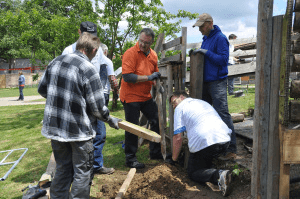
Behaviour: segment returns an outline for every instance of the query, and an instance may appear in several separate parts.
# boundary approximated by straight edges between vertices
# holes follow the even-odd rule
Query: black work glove
[[[148,80],[151,81],[155,80],[156,79],[160,78],[161,74],[159,72],[156,72],[152,73],[152,74],[148,76]]]
[[[192,55],[194,50],[192,49],[190,49],[189,53],[189,57],[191,57],[191,55]]]
[[[194,55],[197,53],[201,53],[205,55],[207,52],[207,50],[205,49],[200,48],[200,49],[195,50],[191,49],[189,52],[189,56]]]
[[[117,129],[119,129],[119,127],[118,123],[122,121],[122,119],[117,118],[110,116],[109,115],[107,122],[108,123],[110,127]]]

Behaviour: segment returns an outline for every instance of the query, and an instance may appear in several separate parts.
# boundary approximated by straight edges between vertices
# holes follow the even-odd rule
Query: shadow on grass
[[[36,110],[30,110],[22,112],[15,115],[11,116],[7,118],[2,123],[1,121],[0,128],[3,132],[4,131],[13,129],[24,128],[24,126],[28,129],[34,128],[40,124],[43,118],[44,113],[44,109],[40,109]]]

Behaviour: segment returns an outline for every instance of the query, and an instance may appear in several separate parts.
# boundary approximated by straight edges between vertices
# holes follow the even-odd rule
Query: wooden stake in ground
[[[136,168],[131,168],[128,174],[126,179],[120,189],[118,194],[117,195],[115,199],[119,199],[124,198],[122,197],[126,195],[125,194],[134,176],[136,172]]]

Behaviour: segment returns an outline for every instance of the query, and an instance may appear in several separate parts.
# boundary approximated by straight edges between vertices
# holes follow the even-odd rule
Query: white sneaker
[[[223,196],[228,196],[230,192],[230,186],[232,178],[231,177],[231,171],[227,170],[224,170],[220,175],[220,177],[218,181],[219,188],[222,192]]]

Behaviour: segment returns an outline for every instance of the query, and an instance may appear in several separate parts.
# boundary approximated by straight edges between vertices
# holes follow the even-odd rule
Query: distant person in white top
[[[105,125],[103,121],[97,120],[96,136],[93,140],[94,152],[94,163],[93,167],[95,175],[96,174],[110,174],[114,173],[115,169],[113,168],[108,168],[104,167],[103,162],[103,156],[102,152],[106,139],[106,129]],[[99,48],[95,56],[91,61],[91,62],[96,68],[96,70],[100,75],[101,84],[104,89],[106,85],[104,82],[106,82],[107,76],[106,68],[100,73],[100,69],[102,64],[107,63],[109,59],[107,60],[105,55],[103,53],[102,48]],[[80,29],[78,29],[78,32],[80,36],[83,32],[88,32],[96,36],[97,36],[97,25],[91,22],[87,21],[86,22],[82,22],[80,25]],[[73,53],[75,52],[77,42],[76,42],[71,45],[65,48],[62,54],[63,55]],[[102,73],[102,75],[106,75],[105,77],[101,76]],[[106,102],[106,98],[104,93],[105,100]],[[105,88],[104,90],[105,93]]]
[[[234,78],[232,77],[228,77],[228,94],[230,95],[234,95]],[[229,56],[228,66],[230,65],[234,65],[236,61],[237,61],[239,60],[232,56]],[[238,37],[234,34],[230,34],[228,38],[230,40],[234,40]],[[229,48],[229,53],[235,52],[234,51],[234,45],[231,45],[230,43]]]
[[[210,104],[202,100],[191,98],[184,92],[174,92],[170,99],[170,105],[172,105],[175,110],[174,117],[174,125],[173,148],[172,160],[168,162],[174,165],[177,160],[182,147],[182,140],[183,132],[187,131],[188,145],[190,153],[188,163],[188,167],[187,169],[189,178],[194,181],[201,183],[209,182],[214,184],[218,184],[223,196],[227,196],[230,192],[231,174],[230,170],[222,170],[211,168],[213,159],[225,152],[229,145],[230,141],[231,129],[225,124],[216,111]]]
[[[105,60],[105,63],[101,64],[100,69],[100,75],[103,69],[103,71],[105,71],[104,69],[106,66],[107,75],[106,83],[104,87],[104,93],[106,102],[106,106],[108,106],[109,100],[110,89],[112,86],[112,88],[115,92],[117,94],[119,93],[119,89],[118,82],[115,76],[113,64],[111,60],[107,57],[108,53],[108,46],[102,43],[101,42],[100,46],[102,49],[104,55],[105,55],[103,59]]]

